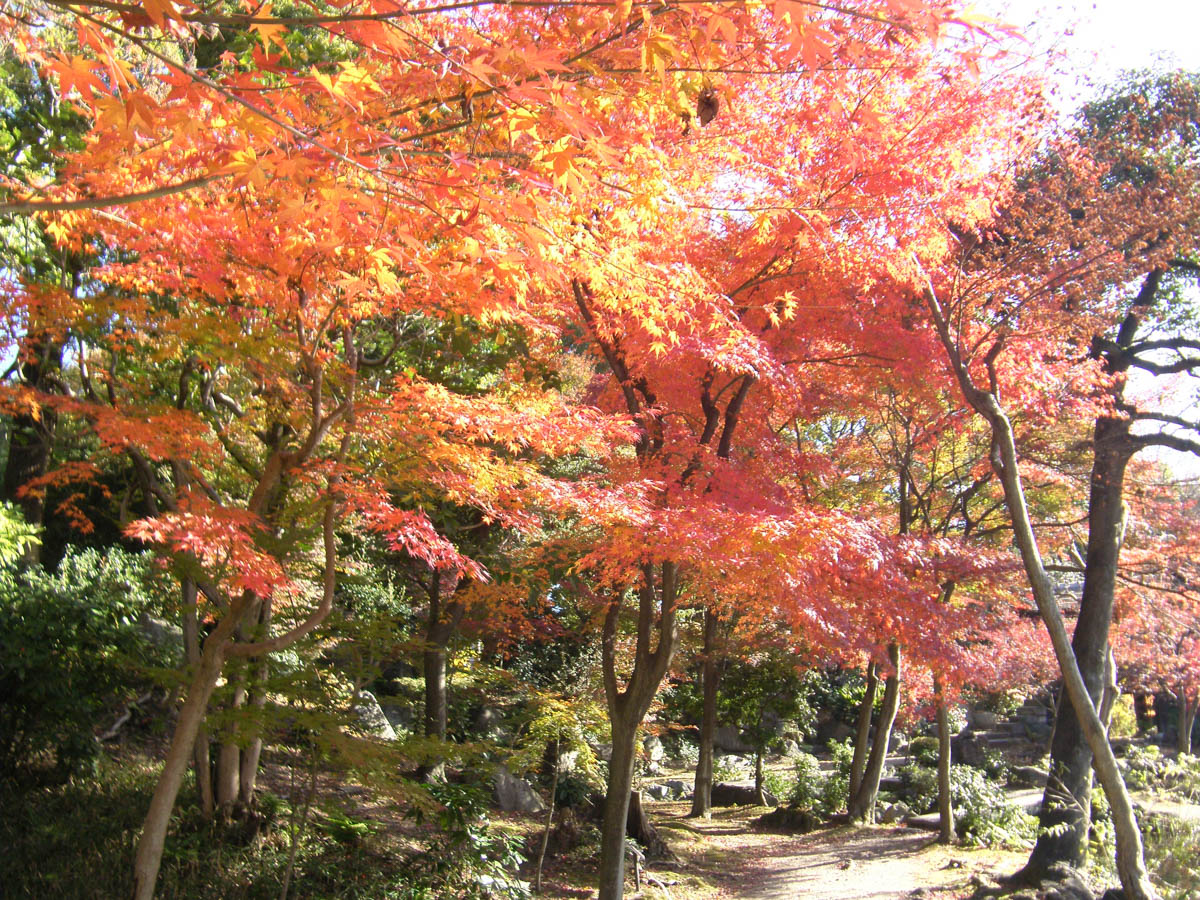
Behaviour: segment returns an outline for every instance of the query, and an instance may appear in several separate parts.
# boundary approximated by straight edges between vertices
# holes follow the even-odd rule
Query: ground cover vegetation
[[[518,897],[588,885],[617,900],[647,864],[679,862],[655,804],[675,799],[702,823],[721,805],[782,803],[772,828],[933,818],[939,841],[1026,847],[1031,856],[1010,887],[1030,890],[1087,864],[1135,900],[1195,891],[1196,828],[1186,818],[1140,819],[1129,791],[1169,792],[1159,803],[1196,803],[1200,776],[1191,750],[1200,698],[1196,491],[1150,450],[1198,456],[1200,76],[1185,72],[1131,73],[1068,116],[1050,104],[1047,69],[1006,26],[938,1],[882,0],[854,4],[611,2],[14,2],[0,10],[0,204],[4,446],[0,530],[0,788],[6,796],[4,883],[19,896]],[[997,716],[1015,725],[1030,759],[987,743]],[[1007,782],[1044,791],[1035,819],[1011,800]]]

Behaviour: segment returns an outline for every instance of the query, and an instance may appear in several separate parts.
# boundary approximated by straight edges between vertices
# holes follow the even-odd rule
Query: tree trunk
[[[886,678],[883,702],[869,759],[858,790],[848,803],[848,816],[851,821],[873,822],[875,801],[878,793],[879,783],[886,760],[892,727],[898,710],[901,667],[901,652],[898,644],[894,641],[888,645],[888,656],[894,670]]]
[[[249,660],[249,707],[255,711],[255,735],[243,751],[241,761],[239,795],[239,803],[243,809],[249,810],[255,807],[254,794],[263,744],[261,713],[265,707],[270,666],[268,654]],[[254,631],[254,640],[267,638],[272,612],[272,601],[265,597],[258,612],[258,626]]]
[[[938,786],[939,843],[950,844],[954,842],[955,832],[951,791],[951,741],[949,713],[940,676],[934,675],[934,691],[936,707],[936,721],[939,751],[937,768]]]
[[[651,823],[645,809],[640,791],[632,791],[630,797],[630,802],[627,817],[627,835],[645,848],[645,859],[674,860],[675,856],[661,836]]]
[[[1148,900],[1157,896],[1145,870],[1141,836],[1121,774],[1076,659],[1054,593],[1054,589],[1042,561],[1023,492],[1012,426],[996,395],[977,388],[956,343],[945,314],[931,284],[924,294],[952,371],[968,403],[988,422],[992,436],[991,464],[1002,483],[1006,508],[1013,526],[1014,535],[1040,615],[1047,628],[1064,681],[1064,688],[1094,759],[1093,764],[1110,805],[1117,845],[1117,869],[1126,900]],[[990,369],[1002,345],[997,343],[984,361]],[[1136,328],[1136,317],[1130,316],[1125,324],[1132,320]],[[1126,338],[1123,324],[1121,339]]]
[[[612,754],[610,758],[602,822],[599,876],[599,897],[603,900],[619,900],[623,895],[625,872],[625,845],[627,822],[631,798],[635,750],[638,723],[620,723],[612,721]]]
[[[858,792],[862,782],[870,740],[870,726],[878,684],[878,669],[875,661],[868,662],[866,673],[866,688],[859,710],[855,738],[854,752],[850,774],[848,798],[852,799]]]
[[[552,830],[556,799],[561,767],[559,759],[560,741],[557,737],[554,746],[554,763],[547,817],[543,831],[536,864],[534,892],[540,894],[542,889],[542,870],[550,835]]]
[[[617,675],[616,636],[621,604],[619,600],[610,603],[605,617],[602,635],[602,670],[613,743],[601,831],[601,848],[599,878],[599,900],[622,900],[624,887],[624,846],[632,783],[635,747],[638,729],[668,668],[678,642],[676,620],[678,592],[678,569],[674,563],[664,562],[660,566],[661,577],[656,579],[654,565],[643,563],[638,608],[638,629],[632,671],[623,690],[619,687]],[[650,649],[656,634],[658,645]]]
[[[171,813],[195,746],[208,704],[222,668],[225,653],[236,624],[233,616],[223,619],[205,641],[200,661],[194,673],[169,746],[164,766],[151,801],[137,846],[134,865],[134,900],[152,900]]]
[[[760,806],[767,806],[768,804],[764,788],[763,757],[763,750],[760,748],[756,750],[755,759],[755,774],[754,779],[755,803]]]
[[[13,416],[9,428],[8,456],[0,488],[0,499],[12,502],[20,508],[27,523],[41,527],[45,517],[45,497],[43,491],[34,491],[18,497],[20,489],[34,479],[46,475],[52,453],[57,422],[57,412],[49,406],[41,406],[37,415],[22,413]],[[63,347],[61,342],[44,338],[28,340],[17,352],[29,353],[30,361],[19,366],[23,383],[39,390],[47,390],[46,377],[61,370]],[[41,542],[34,541],[23,544],[22,563],[34,566],[40,560]]]
[[[702,677],[703,702],[701,728],[699,736],[699,753],[695,775],[693,799],[689,817],[711,818],[711,799],[713,780],[713,742],[716,728],[717,706],[720,672],[716,656],[716,644],[719,620],[714,608],[705,609],[704,622]]]
[[[1192,734],[1200,702],[1200,691],[1194,691],[1190,692],[1185,688],[1180,691],[1180,702],[1179,731],[1177,741],[1177,749],[1179,754],[1192,754]]]
[[[197,731],[194,747],[193,765],[201,814],[206,821],[214,818],[215,804],[210,758],[210,751],[207,729],[201,724]],[[182,624],[187,665],[193,673],[197,670],[201,661],[201,649],[197,608],[197,588],[194,580],[187,578],[181,582],[183,613]]]
[[[465,611],[465,607],[451,599],[459,583],[459,579],[434,570],[429,590],[430,606],[426,629],[426,646],[423,655],[424,697],[424,736],[442,742],[446,741],[448,722],[447,671],[447,651],[448,645]],[[435,758],[421,765],[417,772],[417,779],[426,782],[439,781],[444,778],[445,765],[443,759]]]
[[[1091,704],[1102,703],[1116,573],[1124,523],[1123,486],[1125,469],[1131,453],[1127,423],[1101,417],[1096,423],[1094,434],[1095,451],[1090,488],[1088,537],[1080,612],[1071,647]],[[1090,813],[1093,753],[1086,740],[1074,705],[1060,697],[1051,746],[1050,773],[1041,808],[1037,841],[1021,876],[1031,883],[1039,882],[1057,862],[1079,868],[1085,860]]]

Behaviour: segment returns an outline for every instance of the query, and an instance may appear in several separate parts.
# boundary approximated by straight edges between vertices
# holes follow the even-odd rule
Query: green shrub
[[[1188,900],[1200,896],[1200,824],[1164,816],[1146,816],[1142,822],[1147,865],[1152,879],[1162,900]]]
[[[1183,800],[1194,803],[1200,802],[1200,757],[1185,754],[1181,754],[1175,761],[1168,766],[1165,775],[1165,784],[1169,793]]]
[[[1123,759],[1118,761],[1127,787],[1131,790],[1150,790],[1163,784],[1168,768],[1168,763],[1157,746],[1153,745],[1142,746],[1132,745],[1128,749]]]
[[[524,860],[519,852],[520,840],[496,833],[491,827],[487,815],[487,790],[481,785],[442,784],[433,786],[430,791],[442,806],[435,817],[438,830],[423,849],[404,864],[404,874],[399,893],[392,895],[398,900],[430,900],[434,898],[453,897],[463,900],[522,900],[530,896],[528,885],[517,877],[517,871]]]
[[[910,809],[921,814],[931,811],[936,804],[938,793],[937,770],[922,765],[910,764],[899,768],[896,772],[902,783],[897,795]]]
[[[965,842],[979,846],[1031,846],[1036,834],[1037,819],[1026,813],[1008,800],[1003,789],[976,767],[955,765],[951,767],[951,796],[956,816],[957,833]]]
[[[0,777],[30,771],[43,762],[52,762],[60,777],[81,771],[93,764],[99,750],[92,731],[115,704],[128,700],[144,682],[145,666],[164,661],[160,653],[148,643],[136,623],[140,614],[154,607],[156,600],[150,589],[147,557],[135,556],[114,548],[105,553],[92,549],[68,553],[54,574],[35,568],[18,573],[8,566],[0,570],[0,698]]]
[[[849,798],[850,772],[853,760],[853,746],[849,740],[842,742],[830,741],[828,746],[833,758],[833,769],[825,777],[822,789],[821,804],[826,814],[831,814],[846,808]]]
[[[1130,694],[1122,694],[1116,701],[1111,712],[1109,727],[1109,738],[1131,738],[1137,735],[1138,727],[1133,698]]]
[[[937,737],[929,736],[913,738],[909,745],[909,754],[920,766],[937,766],[939,754],[939,743]]]
[[[824,782],[817,758],[811,754],[802,753],[794,759],[794,780],[790,793],[779,795],[787,798],[790,805],[814,811],[820,810],[824,786]]]

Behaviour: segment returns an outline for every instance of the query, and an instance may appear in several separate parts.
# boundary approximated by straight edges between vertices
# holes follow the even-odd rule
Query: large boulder
[[[1034,766],[1016,766],[1009,772],[1009,785],[1015,787],[1033,789],[1040,789],[1046,786],[1049,776],[1047,771]]]
[[[745,754],[754,752],[754,748],[743,740],[735,727],[726,725],[715,729],[713,740],[713,745],[715,750],[733,754]]]
[[[1047,877],[1035,888],[1023,890],[1009,896],[1009,900],[1096,900],[1096,896],[1077,871],[1064,864],[1057,864],[1050,867]]]
[[[689,800],[693,795],[693,786],[685,781],[676,779],[666,781],[665,784],[669,792],[671,799],[678,800]]]
[[[501,810],[505,812],[536,813],[545,811],[545,803],[528,781],[513,775],[506,767],[501,766],[496,769],[494,777],[494,788],[496,800]]]
[[[723,783],[713,784],[711,794],[711,804],[715,807],[722,807],[748,805],[757,805],[757,797],[753,786]],[[768,791],[763,792],[768,805],[777,805],[778,799]]]
[[[353,705],[358,727],[362,732],[370,736],[391,740],[395,740],[397,735],[374,694],[368,691],[360,691],[358,696]]]
[[[143,612],[138,621],[138,627],[141,632],[152,645],[165,651],[169,658],[176,663],[181,662],[184,657],[183,630],[179,625],[166,620],[152,616],[147,612]]]
[[[656,735],[650,735],[643,739],[643,749],[647,757],[651,762],[658,763],[664,759],[665,755],[665,750],[662,742]]]

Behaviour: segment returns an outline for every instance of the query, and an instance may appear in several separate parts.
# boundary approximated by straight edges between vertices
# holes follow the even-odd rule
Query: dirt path
[[[949,900],[971,893],[970,877],[977,873],[991,875],[1011,874],[1025,862],[1026,853],[939,846],[930,832],[891,826],[825,828],[807,835],[791,836],[758,832],[748,829],[748,817],[729,813],[707,823],[672,819],[659,821],[683,861],[679,871],[699,874],[720,888],[719,897],[740,900],[907,900],[914,897]],[[681,900],[689,894],[681,881],[682,894],[674,893],[675,900]]]

